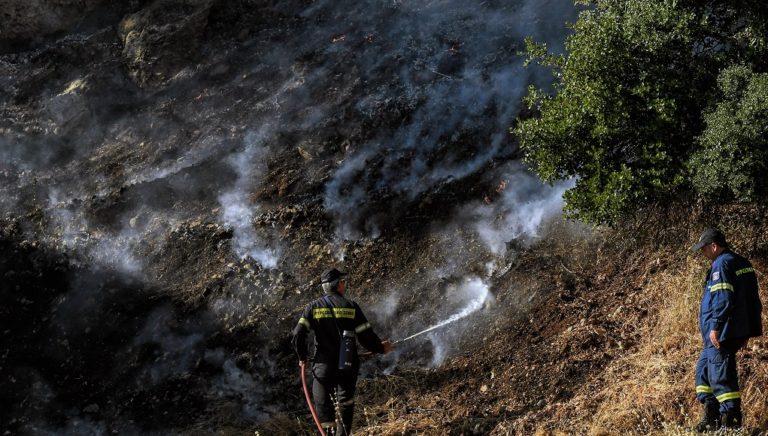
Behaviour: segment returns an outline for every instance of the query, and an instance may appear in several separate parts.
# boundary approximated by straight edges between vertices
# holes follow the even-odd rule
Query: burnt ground
[[[693,294],[683,303],[678,302],[687,290],[667,286],[666,276],[690,274],[680,268],[692,260],[684,248],[691,243],[680,230],[702,225],[696,217],[702,212],[694,209],[671,210],[662,208],[646,211],[621,229],[604,233],[605,240],[556,238],[528,249],[514,269],[516,278],[526,277],[520,285],[534,293],[527,305],[511,304],[524,309],[495,319],[462,342],[463,351],[438,369],[404,371],[367,380],[362,385],[364,410],[357,419],[365,423],[364,434],[685,434],[700,419],[700,407],[689,390],[698,353],[696,314],[703,264],[695,260]],[[744,400],[747,434],[764,434],[768,424],[760,387],[767,373],[761,370],[768,358],[764,340],[753,340],[751,347],[741,353],[740,371],[743,391],[752,393],[751,402]],[[765,237],[762,224],[735,216],[757,216],[759,208],[716,208],[707,210],[707,216],[724,217],[747,236],[731,242],[752,257],[757,269],[762,269]],[[501,303],[506,295],[517,295],[512,288],[496,296]],[[678,293],[660,298],[655,292]]]
[[[7,374],[5,405],[11,423],[26,432],[37,431],[29,425],[44,416],[48,426],[59,424],[70,432],[90,431],[207,433],[213,430],[235,435],[256,430],[268,434],[310,434],[312,426],[304,405],[287,334],[302,303],[315,292],[306,288],[284,290],[275,302],[257,307],[243,319],[223,329],[201,309],[218,294],[227,292],[227,282],[256,268],[248,263],[222,265],[227,252],[204,254],[203,248],[230,236],[192,227],[179,230],[206,261],[201,275],[222,275],[209,282],[183,284],[203,294],[180,293],[175,299],[171,290],[147,289],[118,275],[98,274],[78,266],[76,259],[54,255],[28,241],[19,241],[18,225],[4,227],[4,244],[6,280],[3,288],[7,345],[3,367]],[[395,369],[377,357],[367,362],[361,381],[357,422],[361,434],[517,434],[552,431],[594,433],[595,415],[615,377],[637,378],[621,360],[644,352],[643,332],[654,326],[663,310],[645,284],[680,264],[678,243],[687,244],[684,237],[669,235],[675,230],[651,231],[636,237],[614,231],[605,239],[575,235],[571,225],[559,224],[550,229],[552,237],[520,250],[503,271],[491,279],[494,301],[480,316],[458,323],[466,333],[455,336],[455,351],[439,367],[429,364],[429,341],[415,340],[405,348]],[[379,294],[373,283],[386,281],[384,271],[420,271],[440,256],[438,242],[384,237],[349,249],[348,265],[356,266],[351,285],[362,304],[374,305]],[[249,387],[259,392],[258,402],[235,390],[217,397],[209,383],[227,373],[228,366],[210,350],[225,350],[233,365],[247,374],[267,375]],[[69,308],[61,298],[71,293],[66,276],[78,275],[80,283],[98,279],[101,298],[83,308]],[[186,344],[184,353],[160,335],[136,348],[131,346],[159,308],[167,307],[171,314],[165,334]],[[757,343],[744,357],[742,371],[752,383],[761,383],[760,368],[768,357],[763,341]],[[49,319],[68,309],[85,317],[98,329],[60,331]],[[667,403],[631,432],[647,433],[687,421],[667,414]],[[695,419],[697,408],[682,385],[677,394],[666,402],[687,409]],[[740,241],[762,267],[763,236]],[[249,403],[281,405],[255,418],[242,412]],[[685,361],[676,363],[677,380],[689,379],[691,370]],[[393,338],[404,335],[383,320],[377,320],[379,329]],[[186,366],[171,371],[158,362],[191,360]],[[80,404],[84,412],[74,423],[68,404]],[[424,295],[407,295],[401,305],[419,304]],[[766,425],[752,412],[750,427]],[[152,377],[152,371],[158,372],[163,380],[147,386]],[[685,344],[671,342],[662,347],[685,349]],[[320,268],[322,256],[306,261]],[[418,243],[423,251],[409,254],[409,248]],[[662,244],[642,242],[658,238],[668,241]],[[52,315],[39,307],[57,307]],[[199,342],[187,338],[201,334]],[[619,364],[619,374],[609,368]],[[30,385],[31,391],[16,388]]]
[[[684,203],[648,211],[619,229],[593,229],[557,218],[557,191],[543,187],[519,165],[516,142],[508,133],[526,85],[547,80],[541,71],[522,69],[517,50],[527,34],[556,44],[564,35],[562,24],[575,11],[557,2],[519,3],[485,2],[479,8],[452,1],[422,6],[352,2],[162,0],[151,2],[52,2],[47,7],[62,20],[24,40],[37,23],[15,8],[12,37],[0,37],[0,304],[2,343],[0,350],[0,431],[10,434],[312,434],[312,422],[304,403],[289,334],[304,303],[317,296],[316,277],[329,263],[350,270],[350,295],[363,306],[382,337],[398,339],[440,321],[462,309],[461,287],[474,282],[490,292],[479,311],[445,328],[402,344],[394,355],[369,359],[362,370],[356,424],[361,434],[415,434],[646,433],[692,423],[697,413],[687,385],[695,352],[695,291],[703,264],[683,250],[706,222],[729,228],[736,246],[761,269],[768,258],[763,207],[732,209]],[[749,427],[765,429],[765,343],[754,341],[742,360]]]

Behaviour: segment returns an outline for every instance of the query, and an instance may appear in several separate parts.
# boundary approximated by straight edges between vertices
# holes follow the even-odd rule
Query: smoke
[[[274,371],[274,367],[261,368],[258,379],[252,374],[238,367],[234,359],[221,348],[213,350],[206,351],[205,358],[206,362],[221,368],[221,373],[212,380],[209,393],[215,399],[235,399],[241,406],[241,413],[248,420],[257,421],[267,417],[269,411],[275,407],[265,404],[264,396],[267,388],[264,384],[264,380],[267,376],[271,376]],[[269,356],[258,356],[263,362],[270,363]]]
[[[458,336],[457,331],[444,331],[440,329],[460,329],[456,326],[448,327],[449,325],[468,317],[481,309],[494,300],[488,284],[479,278],[475,277],[469,277],[457,286],[449,288],[447,295],[447,299],[455,303],[461,308],[457,311],[448,315],[441,321],[416,334],[431,333],[427,336],[433,348],[432,366],[440,366],[452,350],[450,339]]]
[[[372,307],[373,312],[382,320],[391,319],[394,315],[400,303],[400,291],[392,290],[375,304]]]
[[[258,211],[258,206],[252,204],[248,199],[249,190],[267,170],[266,163],[270,150],[266,144],[268,137],[265,131],[249,132],[245,140],[246,144],[243,151],[229,158],[228,162],[237,173],[237,181],[232,189],[218,197],[222,208],[221,219],[224,224],[232,228],[234,233],[233,248],[239,258],[244,259],[249,257],[260,263],[263,267],[272,269],[276,267],[279,259],[279,254],[277,250],[266,245],[256,235],[253,225],[253,214]]]
[[[255,351],[251,359],[258,372],[251,373],[238,366],[236,358],[223,348],[207,348],[207,343],[220,326],[208,322],[206,314],[189,318],[182,318],[169,307],[161,307],[151,313],[143,329],[136,337],[128,354],[137,351],[151,359],[151,363],[142,367],[142,378],[136,382],[155,384],[160,383],[174,377],[190,374],[203,362],[211,368],[216,368],[219,372],[205,380],[207,393],[213,399],[235,399],[242,407],[242,416],[250,420],[264,419],[266,411],[272,408],[262,400],[269,389],[264,384],[265,379],[274,375],[276,371],[275,364],[266,352]]]
[[[239,399],[242,405],[243,415],[250,419],[264,418],[263,414],[259,412],[260,400],[256,397],[256,393],[261,391],[261,386],[251,375],[238,368],[232,359],[227,359],[222,366],[223,373],[215,382],[216,395],[221,398],[233,397]]]
[[[189,373],[198,360],[203,357],[205,340],[207,329],[194,320],[177,320],[175,313],[170,307],[164,306],[156,309],[150,314],[142,331],[134,338],[133,347],[144,350],[151,355],[152,362],[142,367],[143,376],[135,381],[139,383],[157,384],[173,376]]]
[[[68,419],[63,427],[57,428],[49,428],[38,423],[34,423],[25,425],[24,429],[26,433],[31,434],[50,436],[64,435],[67,436],[100,436],[108,434],[108,427],[105,423],[96,421],[89,418],[73,417]],[[135,433],[137,430],[133,429]],[[128,430],[124,428],[123,430]]]
[[[58,239],[63,245],[65,249],[71,249],[81,245],[89,238],[87,232],[87,223],[68,207],[67,202],[63,200],[60,191],[54,188],[50,190],[48,197],[49,207],[51,218],[52,232],[58,233]]]
[[[30,172],[46,166],[60,158],[59,154],[63,152],[60,147],[45,147],[35,141],[27,135],[16,131],[12,134],[10,129],[4,129],[0,128],[0,170],[5,175],[15,174],[21,177],[24,172]]]
[[[550,186],[543,183],[536,177],[527,171],[517,162],[508,164],[497,180],[496,193],[500,196],[495,199],[488,199],[467,204],[460,209],[455,218],[462,225],[470,225],[479,238],[494,255],[503,256],[506,252],[508,243],[514,241],[523,243],[536,238],[544,224],[561,215],[564,204],[563,193],[573,186],[573,181],[560,182]]]
[[[90,225],[88,221],[83,215],[83,210],[62,194],[58,188],[51,188],[48,194],[48,205],[47,212],[49,219],[50,244],[58,248],[62,251],[80,256],[86,263],[94,267],[110,269],[135,278],[140,277],[143,270],[143,265],[134,254],[134,248],[142,243],[142,237],[138,232],[128,227],[124,228],[116,233],[105,231]]]
[[[252,258],[265,268],[272,269],[277,267],[280,257],[280,248],[270,246],[259,238],[254,228],[253,217],[260,212],[260,207],[248,198],[261,182],[268,169],[267,163],[274,151],[269,145],[279,131],[275,126],[277,114],[286,109],[282,107],[291,92],[299,92],[305,81],[301,71],[297,69],[286,79],[277,85],[275,90],[262,97],[255,106],[261,110],[274,111],[275,113],[260,120],[261,129],[248,131],[244,139],[244,147],[242,151],[228,157],[226,161],[236,174],[236,180],[233,186],[217,198],[221,207],[220,220],[225,225],[233,229],[233,250],[240,259]]]
[[[176,175],[185,170],[196,167],[217,156],[221,151],[221,145],[226,142],[219,135],[205,135],[197,140],[194,147],[185,151],[181,156],[173,160],[163,161],[156,165],[150,166],[146,168],[137,168],[137,171],[129,175],[122,184],[125,187],[148,183],[164,179]],[[139,146],[146,146],[142,142]]]
[[[354,17],[369,17],[361,22],[354,21],[338,29],[337,34],[353,38],[366,29],[375,48],[387,48],[384,53],[372,48],[365,50],[352,61],[363,77],[374,76],[390,69],[392,77],[390,86],[373,89],[358,102],[356,109],[370,119],[398,116],[392,120],[394,129],[385,129],[386,135],[377,135],[350,153],[326,185],[324,206],[336,218],[339,237],[350,239],[377,235],[382,221],[442,184],[463,178],[478,171],[495,159],[508,159],[514,156],[515,149],[508,132],[528,85],[544,81],[537,70],[523,68],[522,59],[517,53],[525,36],[555,43],[555,51],[560,47],[567,31],[564,21],[575,17],[576,10],[570,1],[527,1],[513,5],[488,2],[478,5],[459,1],[446,0],[427,2],[399,2],[387,7],[362,1],[366,13],[356,9],[350,15]],[[375,24],[377,14],[386,15],[385,26]]]
[[[483,309],[493,304],[494,300],[489,283],[485,280],[475,276],[468,275],[457,282],[448,284],[441,296],[419,310],[410,311],[406,318],[397,321],[397,330],[412,333],[408,336],[397,339],[402,342],[396,346],[395,353],[382,357],[388,366],[383,372],[388,373],[393,371],[401,360],[409,360],[414,357],[408,353],[414,350],[423,349],[423,339],[428,340],[431,345],[431,354],[428,365],[439,366],[453,352],[458,340],[465,332],[466,322]],[[399,304],[399,294],[391,294],[378,304],[373,306],[373,310],[379,319],[385,319],[394,313]],[[425,327],[423,322],[429,319],[436,320],[433,324]]]
[[[431,356],[426,364],[439,367],[455,350],[456,345],[466,334],[466,323],[482,322],[485,314],[480,310],[494,301],[490,288],[495,275],[504,275],[511,265],[510,256],[514,256],[516,248],[527,245],[539,238],[545,237],[547,225],[562,215],[563,193],[573,184],[572,180],[548,186],[529,172],[518,162],[510,162],[485,176],[493,182],[494,189],[486,196],[458,207],[447,224],[434,228],[429,238],[438,248],[436,254],[442,264],[410,285],[415,288],[424,287],[424,292],[435,295],[430,288],[437,289],[439,297],[431,297],[430,304],[415,310],[411,308],[398,315],[402,294],[393,290],[371,307],[378,320],[393,320],[393,330],[410,334],[394,355],[382,359],[389,365],[384,372],[392,371],[399,363],[420,361],[421,357],[412,353],[422,346],[424,338],[431,344]],[[424,320],[434,320],[434,324],[424,327]],[[395,279],[398,287],[404,285]]]
[[[251,422],[266,418],[274,406],[267,403],[264,399],[271,389],[264,383],[266,379],[275,375],[276,371],[275,363],[266,351],[256,351],[246,359],[256,371],[250,372],[238,365],[236,357],[222,347],[208,348],[207,343],[221,325],[207,322],[207,314],[189,318],[182,318],[169,307],[162,307],[157,309],[149,316],[143,329],[136,337],[128,354],[138,352],[151,359],[151,363],[142,366],[142,377],[136,381],[142,383],[157,384],[174,377],[184,376],[196,371],[198,366],[204,363],[210,372],[211,368],[218,370],[215,374],[204,379],[206,395],[215,400],[235,400],[241,407],[241,416]]]
[[[516,156],[515,146],[508,132],[528,84],[548,81],[534,69],[524,69],[518,51],[525,35],[547,42],[556,50],[566,32],[563,22],[576,15],[570,0],[471,3],[458,0],[431,0],[426,2],[330,1],[278,2],[273,9],[291,18],[274,25],[265,21],[252,39],[228,54],[211,45],[206,52],[213,58],[185,71],[172,88],[122,98],[136,91],[124,82],[124,59],[106,57],[98,62],[79,62],[97,52],[110,57],[116,50],[108,34],[23,61],[45,72],[47,59],[71,58],[77,61],[48,75],[32,74],[37,80],[14,79],[0,84],[2,114],[9,114],[0,135],[0,205],[5,212],[40,207],[48,223],[43,239],[57,252],[70,253],[81,277],[72,278],[68,292],[55,300],[52,321],[68,333],[78,328],[96,328],[89,317],[102,321],[119,302],[103,282],[113,271],[138,281],[122,287],[137,294],[153,287],[144,270],[154,268],[143,254],[158,253],[159,271],[165,266],[163,256],[181,259],[180,274],[194,275],[196,245],[188,237],[169,247],[182,253],[165,253],[162,249],[176,223],[218,221],[232,230],[231,248],[238,259],[252,259],[268,270],[287,264],[283,246],[271,242],[272,233],[257,231],[256,219],[269,210],[255,199],[268,176],[268,163],[285,158],[300,144],[308,156],[299,165],[297,196],[280,200],[302,202],[321,193],[324,207],[334,221],[337,238],[379,237],[385,225],[426,195]],[[139,353],[141,369],[135,382],[151,388],[196,371],[201,364],[214,367],[207,393],[214,399],[235,399],[248,419],[260,420],[275,406],[266,401],[265,377],[274,374],[275,357],[262,350],[258,364],[245,365],[219,345],[211,351],[208,342],[217,329],[231,331],[258,316],[248,285],[236,282],[234,268],[223,273],[214,266],[191,281],[209,313],[185,318],[166,306],[135,318],[136,327],[126,340],[125,357]],[[510,241],[537,237],[543,224],[560,209],[563,185],[547,188],[519,166],[508,165],[499,177],[508,187],[488,202],[457,199],[453,225],[474,232],[493,256],[503,257]],[[470,269],[471,260],[447,252],[440,275],[456,282],[439,287],[443,295],[421,308],[401,305],[405,292],[393,291],[374,309],[383,318],[401,317],[401,332],[423,329],[434,350],[428,364],[439,365],[451,354],[456,339],[493,299],[489,281]],[[101,434],[109,430],[101,423],[76,415],[59,430],[68,434]],[[147,300],[143,294],[123,297],[129,301]],[[100,342],[108,353],[118,345]],[[409,289],[397,280],[394,289]],[[214,73],[223,64],[227,73]],[[94,45],[103,37],[104,47]]]

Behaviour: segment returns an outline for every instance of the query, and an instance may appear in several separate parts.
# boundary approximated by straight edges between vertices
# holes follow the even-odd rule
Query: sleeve
[[[723,262],[712,270],[712,284],[709,290],[713,295],[711,300],[713,317],[710,322],[709,329],[721,332],[734,307],[734,285],[736,282],[736,275],[731,266],[727,262]]]
[[[355,331],[360,342],[366,349],[375,353],[384,353],[384,347],[380,338],[373,330],[370,324],[359,306],[355,302],[354,304],[356,309],[354,322],[355,324]]]
[[[306,360],[308,354],[306,341],[308,333],[311,328],[310,322],[312,309],[310,304],[304,310],[297,324],[293,330],[293,337],[292,341],[294,349],[300,360]]]

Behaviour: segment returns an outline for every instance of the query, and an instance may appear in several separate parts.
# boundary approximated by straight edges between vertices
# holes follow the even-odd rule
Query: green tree
[[[706,126],[704,113],[722,98],[716,80],[720,71],[735,62],[757,65],[765,62],[765,7],[757,2],[710,2],[659,0],[600,0],[590,3],[593,7],[581,13],[566,44],[566,55],[550,56],[545,47],[528,40],[528,51],[530,59],[551,66],[557,79],[552,94],[532,88],[526,100],[535,115],[519,122],[513,130],[519,137],[526,162],[546,181],[577,177],[576,186],[566,193],[566,211],[571,216],[593,222],[614,223],[625,214],[651,202],[664,199],[675,193],[692,189],[691,175],[704,157],[690,159],[700,147],[698,140]]]
[[[717,199],[727,199],[732,198],[743,201],[753,201],[766,196],[768,184],[765,179],[765,172],[768,165],[768,73],[754,73],[750,67],[740,65],[726,69],[718,79],[719,89],[722,93],[722,99],[713,110],[705,115],[706,128],[700,138],[701,148],[694,152],[690,161],[693,186],[701,196]]]

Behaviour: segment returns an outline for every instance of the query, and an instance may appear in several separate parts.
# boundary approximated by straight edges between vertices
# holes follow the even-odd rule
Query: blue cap
[[[725,247],[728,245],[726,241],[725,237],[722,232],[715,228],[706,228],[702,233],[699,239],[690,249],[692,251],[697,251],[706,245],[714,242],[721,246]]]

